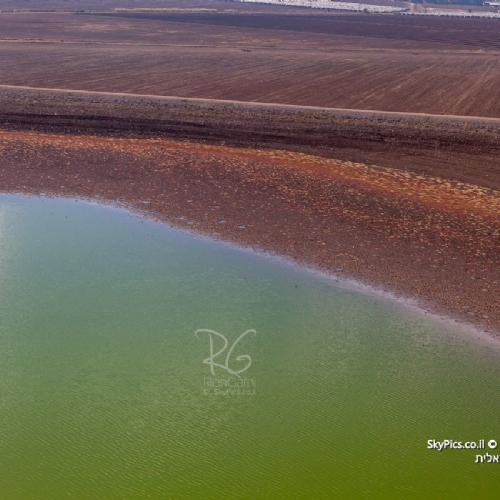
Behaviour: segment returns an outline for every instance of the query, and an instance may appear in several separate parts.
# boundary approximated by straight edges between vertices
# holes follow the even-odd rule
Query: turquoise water
[[[500,450],[427,450],[427,440],[500,441],[500,358],[498,351],[444,331],[444,326],[404,309],[394,302],[337,286],[335,282],[269,259],[130,216],[127,212],[76,201],[1,196],[0,207],[0,498],[12,500],[109,499],[300,499],[415,498],[496,499],[500,490],[500,463],[475,463],[476,453],[500,455]],[[210,338],[214,355],[210,366]]]

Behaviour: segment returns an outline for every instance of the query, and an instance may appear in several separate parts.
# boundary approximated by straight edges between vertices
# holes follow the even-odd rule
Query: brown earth
[[[81,14],[0,14],[0,84],[25,85],[39,87],[76,89],[307,105],[329,107],[500,117],[498,90],[500,86],[500,20],[489,20],[425,18],[381,15],[223,14],[215,13],[82,15]]]
[[[329,158],[389,167],[422,175],[438,176],[458,182],[464,182],[500,191],[500,180],[498,156],[500,151],[500,120],[489,119],[373,113],[294,107],[199,101],[195,100],[94,94],[74,91],[41,91],[21,89],[5,89],[0,86],[0,126],[6,130],[34,130],[53,133],[153,138],[163,137],[236,146],[296,151]]]
[[[289,109],[132,98],[5,90],[0,107],[11,111],[0,116],[1,190],[6,191],[92,197],[110,201],[118,200],[172,224],[291,257],[296,261],[363,281],[419,300],[427,307],[465,319],[494,332],[500,333],[500,179],[495,148],[500,122],[472,123],[449,119],[428,123],[417,117],[388,118]],[[374,155],[385,162],[376,165],[351,161],[357,155]],[[168,137],[190,139],[182,143]],[[239,149],[221,143],[238,143]],[[17,104],[25,113],[14,112]],[[410,153],[406,164],[401,155]],[[411,159],[420,157],[420,166]],[[315,157],[300,151],[315,152]]]
[[[95,197],[111,201],[119,200],[170,223],[291,257],[299,262],[358,279],[419,300],[426,306],[472,322],[500,334],[500,172],[499,167],[500,89],[500,21],[315,13],[283,9],[276,15],[265,7],[214,1],[208,2],[219,12],[152,15],[0,14],[0,187],[1,191]],[[181,96],[177,98],[138,97],[5,88],[1,84]],[[205,98],[275,103],[268,106],[230,102],[204,102],[183,97]],[[282,106],[278,104],[391,111],[398,114]],[[222,6],[237,7],[235,12],[221,14]],[[494,119],[454,117],[445,115],[485,116]],[[404,112],[433,113],[440,116],[411,115]],[[193,7],[197,1],[189,0],[182,5]]]
[[[340,35],[368,38],[379,38],[387,41],[396,40],[403,42],[402,49],[409,41],[417,47],[421,43],[435,43],[434,48],[489,49],[500,49],[500,37],[498,31],[498,19],[471,19],[373,14],[367,15],[356,13],[333,14],[310,16],[296,14],[284,15],[264,13],[248,15],[238,13],[196,12],[188,13],[177,12],[163,13],[120,12],[98,14],[107,17],[195,24],[200,24],[206,26],[237,27],[241,29],[256,29],[264,32],[268,30],[317,34]]]

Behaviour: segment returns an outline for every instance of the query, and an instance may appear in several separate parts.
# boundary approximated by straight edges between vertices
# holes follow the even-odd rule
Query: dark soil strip
[[[7,130],[29,130],[60,134],[85,134],[116,137],[156,138],[161,137],[234,146],[298,151],[318,156],[385,166],[500,190],[500,120],[477,120],[447,117],[410,116],[382,113],[369,114],[311,109],[294,109],[290,107],[205,103],[184,99],[151,99],[120,96],[85,95],[68,92],[51,92],[28,90],[0,89],[0,128]]]

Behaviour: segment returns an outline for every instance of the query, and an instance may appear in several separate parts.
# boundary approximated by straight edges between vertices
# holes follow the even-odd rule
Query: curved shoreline
[[[0,131],[0,149],[3,167],[0,173],[0,190],[10,192],[84,197],[113,202],[121,200],[131,207],[173,225],[288,258],[297,263],[358,281],[401,297],[412,297],[425,309],[471,323],[498,337],[500,331],[500,313],[495,297],[500,297],[500,192],[479,186],[407,171],[309,155],[297,152],[242,148],[177,141],[165,138],[148,139],[49,134],[38,132]]]
[[[250,246],[245,246],[240,243],[219,238],[213,234],[201,233],[187,227],[176,226],[170,221],[165,220],[148,212],[147,209],[134,207],[122,202],[111,201],[75,196],[69,198],[47,193],[38,194],[16,193],[9,192],[5,193],[0,192],[0,198],[6,199],[19,197],[28,198],[57,199],[80,202],[122,212],[128,216],[140,219],[169,230],[178,231],[189,235],[193,238],[234,249],[269,260],[280,266],[285,266],[296,272],[309,274],[325,280],[333,287],[379,299],[407,311],[413,316],[427,320],[440,327],[445,334],[462,338],[471,342],[500,353],[500,335],[482,328],[478,325],[463,319],[459,320],[424,304],[413,298],[399,295],[392,291],[345,276],[313,267],[305,262],[298,262],[285,255],[271,253],[263,248],[254,248]]]

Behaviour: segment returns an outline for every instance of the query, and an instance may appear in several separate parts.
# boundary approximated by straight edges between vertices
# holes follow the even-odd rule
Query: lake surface
[[[73,200],[38,199],[3,195],[0,199],[0,497],[10,500],[106,499],[274,499],[443,498],[458,499],[497,498],[500,491],[500,463],[475,463],[476,453],[500,455],[500,450],[427,450],[427,440],[500,441],[500,356],[498,350],[445,330],[444,326],[422,315],[416,315],[393,301],[341,287],[330,279],[263,257],[131,216],[127,212]]]

